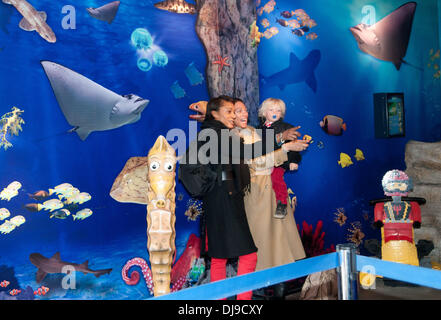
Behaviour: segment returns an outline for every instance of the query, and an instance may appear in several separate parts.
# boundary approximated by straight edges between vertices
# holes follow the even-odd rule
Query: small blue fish
[[[194,64],[194,62],[191,62],[185,70],[185,74],[187,77],[191,85],[193,86],[201,84],[204,80],[204,78],[203,76],[198,70]]]
[[[170,88],[175,98],[175,99],[179,99],[184,97],[186,94],[185,90],[180,86],[178,81],[175,81],[171,87]]]

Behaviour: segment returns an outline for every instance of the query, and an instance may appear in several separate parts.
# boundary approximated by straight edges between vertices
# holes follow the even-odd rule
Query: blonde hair
[[[275,98],[269,98],[265,100],[264,100],[261,105],[258,112],[258,116],[264,119],[264,115],[269,108],[273,106],[275,107],[279,107],[281,111],[281,118],[285,118],[286,109],[286,105],[283,100]]]

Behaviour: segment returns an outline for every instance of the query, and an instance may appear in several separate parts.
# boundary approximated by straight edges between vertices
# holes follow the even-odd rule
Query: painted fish
[[[81,204],[91,199],[91,195],[89,193],[85,192],[81,192],[81,193],[75,195],[71,197],[66,200],[66,204],[70,204],[73,203],[77,204]]]
[[[302,37],[305,33],[302,29],[298,28],[299,29],[294,29],[293,28],[292,33],[295,35],[299,37]]]
[[[59,209],[61,210],[54,211],[50,217],[51,219],[55,217],[55,218],[60,219],[66,219],[69,215],[70,217],[70,211],[66,209]]]
[[[58,185],[53,188],[50,188],[49,191],[49,195],[56,194],[61,194],[67,191],[69,189],[74,187],[70,184],[68,183],[64,183],[59,185]]]
[[[8,293],[12,296],[19,295],[17,294],[21,293],[21,290],[15,289],[12,290]]]
[[[276,19],[276,22],[280,24],[281,26],[285,27],[289,26],[288,22],[286,20],[282,19]]]
[[[37,212],[41,210],[41,208],[39,208],[39,204],[41,206],[40,204],[36,203],[32,203],[24,205],[24,208],[27,210],[31,212]]]
[[[361,150],[357,148],[356,151],[356,153],[354,157],[355,157],[357,161],[360,161],[365,160],[364,154],[363,154],[362,150]]]
[[[7,234],[14,230],[16,227],[16,225],[12,223],[8,220],[7,220],[1,225],[0,226],[0,233],[5,234]]]
[[[26,222],[26,219],[21,215],[17,215],[10,219],[10,223],[14,224],[17,227],[21,225]]]
[[[338,162],[339,165],[343,168],[347,167],[353,164],[352,160],[351,160],[350,156],[345,153],[340,153],[340,160]]]
[[[93,211],[87,208],[79,211],[74,215],[73,216],[73,220],[80,219],[78,220],[83,220],[87,218],[92,215]]]
[[[42,286],[41,287],[34,291],[34,295],[38,295],[43,296],[48,292],[49,292],[50,289],[48,287]]]
[[[312,32],[306,35],[306,37],[307,40],[314,40],[318,38],[318,35],[316,33]]]
[[[38,211],[43,210],[48,210],[51,212],[56,211],[54,210],[60,209],[64,206],[63,202],[62,202],[58,199],[52,199],[44,202],[42,203],[44,204],[38,204]]]
[[[44,200],[50,196],[48,192],[44,190],[40,190],[28,195],[29,197],[35,200],[39,201]]]
[[[175,13],[184,14],[196,14],[197,10],[196,9],[196,5],[191,3],[189,3],[184,0],[166,0],[164,1],[158,2],[154,4],[155,7],[161,10],[163,10]]]
[[[4,287],[3,288],[7,287],[10,283],[9,281],[5,280],[4,280],[0,283],[0,287]]]
[[[293,16],[294,12],[290,11],[283,11],[279,14],[285,18],[291,18]]]
[[[294,29],[300,28],[300,23],[295,19],[290,19],[292,20],[288,20],[287,22],[289,26],[290,27]]]
[[[7,187],[7,189],[15,190],[19,190],[22,186],[22,184],[21,183],[17,181],[14,181],[10,183]]]
[[[54,211],[50,217],[51,218],[56,217],[54,218],[61,219],[65,219],[71,214],[69,210],[65,209],[59,209],[61,210]]]
[[[0,198],[1,200],[5,200],[9,201],[14,197],[18,195],[18,190],[5,188],[0,192]]]
[[[265,18],[260,21],[260,22],[263,27],[266,28],[270,26],[270,23],[268,19]]]
[[[79,194],[80,194],[80,190],[78,188],[72,187],[73,188],[68,188],[68,189],[64,191],[59,193],[58,196],[58,197],[61,201],[63,198],[67,200],[71,198],[73,198]]]
[[[46,22],[47,16],[45,12],[43,11],[38,12],[31,4],[24,0],[3,0],[4,3],[14,6],[17,10],[23,17],[19,24],[20,28],[26,31],[34,31],[38,32],[40,36],[50,43],[56,43],[56,37],[53,31],[50,27]]]
[[[342,118],[336,116],[330,115],[326,115],[320,123],[320,125],[324,131],[328,134],[337,136],[342,135],[343,131],[346,131],[347,128],[345,123],[344,123]]]
[[[0,220],[3,220],[9,217],[10,215],[10,214],[9,210],[5,208],[1,208],[0,211]]]

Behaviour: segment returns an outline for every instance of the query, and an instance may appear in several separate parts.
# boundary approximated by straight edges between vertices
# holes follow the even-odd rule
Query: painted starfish
[[[231,65],[225,62],[227,61],[229,57],[227,57],[223,58],[222,56],[218,55],[218,60],[214,61],[213,64],[217,64],[219,65],[218,69],[219,73],[221,73],[224,66],[229,66]]]

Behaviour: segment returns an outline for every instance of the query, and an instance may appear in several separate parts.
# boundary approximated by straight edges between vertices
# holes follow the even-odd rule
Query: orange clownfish
[[[43,286],[39,288],[35,291],[34,290],[34,295],[45,295],[49,290],[49,288],[44,286]]]
[[[8,293],[12,296],[19,295],[17,294],[21,293],[21,290],[15,289],[12,290]]]
[[[0,287],[6,287],[11,283],[9,281],[5,280],[0,283]]]

